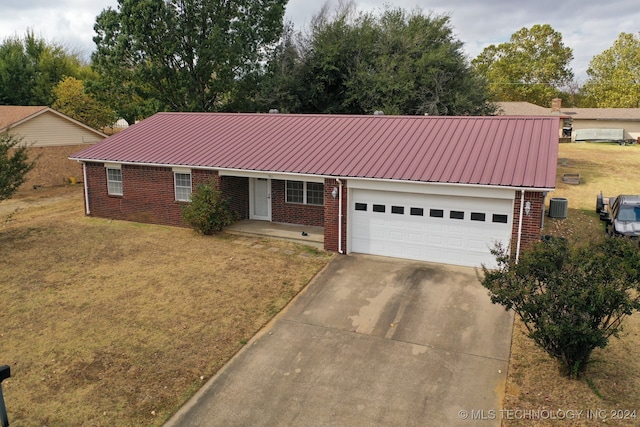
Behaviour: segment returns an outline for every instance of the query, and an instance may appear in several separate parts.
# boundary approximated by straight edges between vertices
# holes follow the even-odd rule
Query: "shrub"
[[[28,154],[26,145],[21,144],[22,139],[7,132],[0,133],[0,201],[10,198],[26,180],[26,174],[36,165],[28,160]]]
[[[517,265],[504,247],[499,246],[492,250],[498,262],[497,269],[488,269],[483,264],[481,282],[489,291],[492,302],[503,305],[507,310],[512,309],[522,320],[534,342],[560,363],[562,372],[567,376],[578,378],[585,370],[591,354],[595,348],[604,348],[612,335],[617,337],[622,328],[622,322],[625,317],[640,309],[640,252],[637,241],[615,238],[602,241],[588,246],[574,247],[566,240],[556,239],[538,243],[529,250],[523,253]]]
[[[191,202],[183,207],[182,214],[186,222],[199,232],[205,235],[210,235],[220,231],[226,226],[235,222],[237,215],[230,210],[229,201],[221,197],[220,192],[216,189],[214,181],[203,184],[198,184],[195,190],[191,195]]]

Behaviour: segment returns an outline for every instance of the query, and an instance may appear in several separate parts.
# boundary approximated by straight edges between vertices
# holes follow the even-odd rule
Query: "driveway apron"
[[[166,425],[171,426],[352,426],[499,425],[510,350],[513,314],[490,302],[487,292],[479,283],[474,269],[362,255],[348,255],[336,257],[281,314],[255,337],[192,398]]]

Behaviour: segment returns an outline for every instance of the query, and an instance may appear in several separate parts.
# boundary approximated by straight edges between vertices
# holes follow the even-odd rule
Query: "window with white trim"
[[[123,196],[122,173],[121,168],[114,168],[106,167],[107,179],[107,189],[109,195],[114,195]]]
[[[315,205],[324,206],[324,184],[316,182],[292,181],[286,181],[286,203],[293,203]]]
[[[192,186],[191,173],[186,173],[174,172],[175,199],[177,201],[182,201],[186,202],[190,201],[190,198],[192,190]]]

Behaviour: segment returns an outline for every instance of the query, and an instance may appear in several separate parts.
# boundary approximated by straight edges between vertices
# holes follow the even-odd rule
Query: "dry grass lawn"
[[[308,247],[282,241],[255,239],[224,234],[214,237],[201,237],[190,230],[84,217],[81,186],[24,193],[21,199],[4,201],[0,206],[0,289],[2,296],[0,315],[0,364],[11,365],[12,377],[2,383],[11,426],[121,426],[160,425],[172,414],[298,292],[330,260],[330,255]]]
[[[504,407],[508,410],[514,410],[503,421],[505,426],[583,426],[612,425],[635,426],[640,425],[640,314],[636,313],[625,321],[624,330],[619,339],[611,338],[607,347],[595,351],[585,376],[582,380],[571,380],[559,376],[558,365],[528,338],[521,323],[517,320],[513,336],[512,349]],[[604,228],[595,212],[595,196],[602,190],[605,196],[621,194],[640,194],[640,145],[623,147],[613,144],[560,144],[557,188],[549,197],[566,197],[569,203],[568,219],[546,219],[544,233],[564,237],[585,244],[604,237]],[[563,173],[581,173],[581,185],[562,184],[561,178]],[[564,417],[564,411],[582,411],[581,415],[569,412],[566,419],[549,419],[549,416]],[[530,410],[528,416],[515,410]]]

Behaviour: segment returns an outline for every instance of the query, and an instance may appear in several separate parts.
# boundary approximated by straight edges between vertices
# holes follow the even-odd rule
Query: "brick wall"
[[[534,242],[540,241],[541,233],[542,218],[544,214],[544,196],[542,192],[524,192],[525,205],[528,200],[531,204],[531,210],[530,215],[526,215],[524,211],[523,212],[521,243],[521,251],[527,248]],[[517,190],[516,194],[514,207],[512,241],[511,243],[512,253],[515,254],[517,244],[520,210],[521,192]]]
[[[249,178],[244,177],[222,176],[220,179],[220,190],[224,198],[229,198],[231,209],[239,214],[239,219],[248,219],[250,214],[249,207]]]
[[[71,155],[89,146],[86,144],[83,145],[75,145],[44,147],[31,147],[27,149],[29,161],[35,161],[35,167],[26,176],[26,181],[20,188],[21,190],[30,189],[41,186],[44,187],[59,186],[69,183],[71,177],[78,182],[83,182],[82,164],[74,160],[68,160]]]
[[[147,223],[177,226],[186,226],[182,218],[181,207],[186,203],[175,201],[173,172],[171,168],[144,166],[122,165],[123,196],[112,196],[107,193],[106,168],[100,163],[87,163],[87,181],[89,188],[89,200],[90,214],[94,216]],[[218,171],[210,171],[192,170],[192,182],[194,186],[198,183],[206,182],[212,179],[219,183]]]
[[[337,252],[339,248],[338,240],[339,206],[339,198],[337,197],[334,199],[332,195],[333,188],[340,188],[339,183],[334,179],[325,179],[324,186],[325,195],[324,218],[324,246],[325,250]],[[347,250],[346,230],[348,206],[347,189],[346,181],[343,179],[342,200],[342,250],[345,254]]]
[[[300,204],[286,203],[286,190],[285,181],[272,179],[271,186],[272,221],[277,222],[320,227],[324,227],[324,206]],[[325,205],[327,201],[326,190],[325,185]]]

